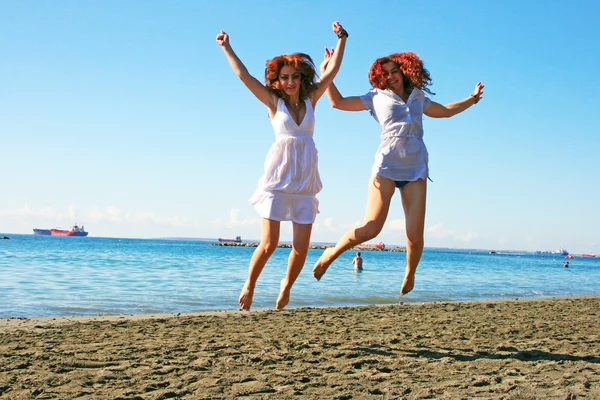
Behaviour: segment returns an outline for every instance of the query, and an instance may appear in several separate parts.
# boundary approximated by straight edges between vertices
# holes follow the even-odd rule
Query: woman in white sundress
[[[282,279],[275,309],[283,309],[289,302],[291,288],[303,268],[309,248],[311,231],[318,211],[318,201],[315,196],[322,188],[318,170],[318,153],[313,139],[315,106],[339,70],[348,34],[338,22],[333,22],[333,31],[338,37],[336,55],[331,58],[327,71],[317,81],[317,75],[312,59],[307,54],[299,53],[275,57],[266,63],[265,86],[252,76],[230,46],[228,35],[222,31],[217,35],[216,41],[222,48],[233,70],[251,92],[267,107],[276,138],[266,157],[264,175],[260,178],[258,188],[250,200],[261,216],[261,240],[250,261],[248,277],[239,297],[239,307],[244,310],[249,310],[252,304],[256,282],[266,263],[278,246],[281,221],[291,221],[293,225],[292,250],[289,257],[286,277]]]

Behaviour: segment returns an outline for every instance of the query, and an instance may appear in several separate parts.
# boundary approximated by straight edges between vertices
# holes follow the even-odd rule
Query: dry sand
[[[72,318],[29,320],[0,320],[0,398],[17,399],[83,398],[104,399],[228,399],[233,398],[298,399],[432,399],[600,399],[600,297],[486,302],[463,302],[360,307],[219,313],[175,316]]]

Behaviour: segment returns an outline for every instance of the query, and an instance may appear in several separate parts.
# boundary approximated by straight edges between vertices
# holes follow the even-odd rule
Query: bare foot
[[[240,294],[240,296],[238,302],[241,309],[246,311],[250,310],[251,305],[252,305],[254,290],[255,289],[254,285],[250,285],[248,281],[247,280]]]
[[[289,302],[290,298],[290,294],[291,288],[285,289],[286,285],[286,280],[282,278],[280,285],[280,293],[277,300],[276,305],[276,309],[278,310],[282,310]]]
[[[407,272],[404,279],[400,292],[401,296],[405,295],[410,292],[414,288],[414,284],[415,274],[413,273],[409,273]]]
[[[331,257],[331,253],[335,250],[332,248],[327,248],[323,253],[319,259],[315,264],[313,270],[313,275],[318,281],[324,275],[328,268],[334,260]]]

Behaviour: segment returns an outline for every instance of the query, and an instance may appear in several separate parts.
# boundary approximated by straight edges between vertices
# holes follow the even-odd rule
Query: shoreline
[[[151,320],[161,320],[173,318],[220,317],[237,317],[252,314],[279,312],[273,308],[260,308],[249,311],[235,310],[212,310],[178,313],[123,314],[105,315],[73,316],[23,317],[0,318],[0,334],[12,331],[54,327],[71,324],[82,324],[94,322],[140,321]],[[393,307],[397,306],[410,307],[416,307],[428,305],[467,304],[479,304],[513,302],[549,301],[560,300],[597,299],[600,301],[600,294],[595,295],[587,295],[544,297],[511,298],[507,299],[467,300],[420,302],[402,302],[391,304],[377,304],[342,306],[323,306],[286,308],[281,312],[288,312],[312,310],[327,310],[360,309],[372,307]]]
[[[404,304],[352,307],[303,308],[278,311],[268,310],[170,315],[89,317],[36,320],[37,325],[0,332],[0,397],[14,399],[46,398],[227,399],[244,397],[266,399],[363,398],[367,399],[396,398],[410,399],[437,398],[517,399],[542,398],[600,398],[600,332],[598,328],[600,296],[572,297]]]

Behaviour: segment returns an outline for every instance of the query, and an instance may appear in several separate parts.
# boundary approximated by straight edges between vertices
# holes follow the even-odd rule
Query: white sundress
[[[272,220],[281,221],[291,221],[302,224],[314,224],[318,211],[318,201],[315,195],[323,189],[318,170],[318,153],[313,139],[315,120],[311,100],[305,99],[306,111],[304,118],[299,125],[294,121],[285,104],[284,100],[280,98],[277,105],[277,112],[271,122],[275,132],[276,141],[271,146],[265,160],[264,169],[264,174],[259,180],[257,189],[250,199],[250,204],[254,205],[261,217]]]

